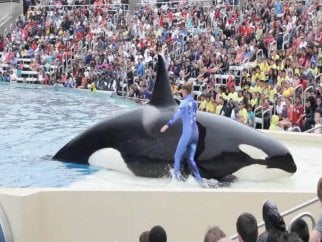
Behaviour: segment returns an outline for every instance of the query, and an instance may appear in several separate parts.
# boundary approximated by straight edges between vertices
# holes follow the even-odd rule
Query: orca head
[[[249,160],[249,165],[237,171],[235,175],[242,179],[253,180],[272,181],[272,180],[284,178],[292,176],[297,170],[297,168],[293,158],[288,149],[283,145],[279,143],[274,140],[270,140],[265,146],[261,145],[256,146],[243,144],[239,145],[240,151],[247,155]]]
[[[270,138],[258,131],[241,124],[228,118],[217,115],[208,114],[200,111],[197,118],[199,130],[199,141],[195,158],[202,174],[206,178],[210,178],[221,179],[228,175],[233,175],[242,180],[263,181],[268,181],[288,177],[294,174],[297,169],[290,151],[282,144],[275,140]]]

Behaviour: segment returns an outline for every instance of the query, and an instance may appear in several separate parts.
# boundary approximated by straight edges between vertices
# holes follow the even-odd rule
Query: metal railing
[[[12,232],[8,221],[4,210],[2,206],[0,204],[0,230],[1,228],[4,236],[5,242],[14,242]]]
[[[302,96],[303,94],[304,89],[303,91],[303,85],[297,85],[294,89],[293,98],[292,103],[293,101],[293,105],[295,101],[295,97],[298,95]],[[300,90],[300,93],[299,93],[296,91]],[[302,101],[303,103],[303,100]]]
[[[322,124],[318,126],[308,130],[304,131],[304,133],[311,133],[316,130],[318,129],[322,129]]]
[[[301,204],[290,209],[285,211],[286,212],[281,213],[281,216],[284,217],[294,213],[315,203],[319,201],[319,200],[316,196],[315,198],[308,200],[308,201]],[[263,221],[256,226],[259,228],[261,228],[265,226],[265,222]],[[234,235],[230,237],[232,241],[238,238],[238,234],[234,234]],[[313,223],[315,223],[314,217],[313,219]]]
[[[305,103],[306,105],[307,96],[307,92],[311,91],[310,90],[314,91],[314,87],[312,86],[310,86],[306,88],[303,92],[303,99],[304,113],[306,110],[306,106]]]
[[[316,224],[314,216],[310,213],[308,212],[304,212],[302,213],[301,213],[293,218],[290,223],[289,226],[289,230],[290,230],[293,224],[296,220],[301,219],[307,217],[311,220],[312,224],[312,228],[315,228]]]
[[[264,111],[262,106],[258,106],[260,107],[255,108],[254,112],[255,116],[254,121],[254,128],[256,128],[256,124],[260,124],[261,125],[261,129],[264,129],[264,120],[265,114],[269,113],[267,114],[269,114],[270,121],[272,117],[272,110],[270,108],[266,110],[265,109]],[[256,116],[256,113],[261,113],[261,117]]]

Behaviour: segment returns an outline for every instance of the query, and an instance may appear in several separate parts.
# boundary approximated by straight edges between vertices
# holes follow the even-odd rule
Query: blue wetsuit
[[[181,162],[183,155],[187,152],[188,156],[187,157],[188,163],[197,181],[200,182],[202,181],[198,168],[194,159],[195,154],[197,146],[199,135],[198,127],[196,123],[196,113],[198,108],[196,103],[191,95],[188,95],[180,104],[179,108],[172,118],[167,124],[169,127],[172,125],[180,118],[182,119],[183,129],[174,157],[175,161],[174,166],[174,174],[176,179],[179,179]]]

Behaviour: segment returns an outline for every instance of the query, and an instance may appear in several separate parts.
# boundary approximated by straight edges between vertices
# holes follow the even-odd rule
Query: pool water
[[[161,189],[178,190],[196,188],[199,187],[191,176],[185,183],[172,183],[170,178],[155,179],[132,176],[113,171],[86,165],[70,164],[52,160],[51,157],[62,147],[73,138],[96,123],[133,108],[137,106],[137,104],[119,97],[112,97],[107,93],[94,92],[52,87],[36,88],[21,88],[0,82],[0,119],[1,123],[0,134],[0,187],[62,187],[120,189],[152,189]],[[316,182],[322,174],[322,149],[318,145],[288,141],[283,144],[291,151],[298,167],[297,173],[289,178],[268,182],[237,181],[229,186],[236,189],[283,190],[294,190],[315,192]]]
[[[94,124],[135,106],[137,105],[121,98],[111,98],[109,94],[95,92],[95,93],[84,91],[60,88],[56,89],[53,87],[37,88],[27,88],[0,83],[0,119],[1,123],[0,134],[0,186],[5,187],[57,187],[66,186],[100,170],[92,166],[73,164],[69,164],[51,160],[51,158],[58,150],[74,137]]]

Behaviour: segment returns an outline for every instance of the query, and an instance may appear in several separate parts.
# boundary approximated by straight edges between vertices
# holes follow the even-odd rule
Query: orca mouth
[[[266,159],[265,164],[266,164],[268,168],[276,168],[281,169],[285,171],[290,173],[294,173],[297,171],[297,167],[295,163],[291,154],[287,153],[286,155],[282,155],[274,156],[271,157]]]

